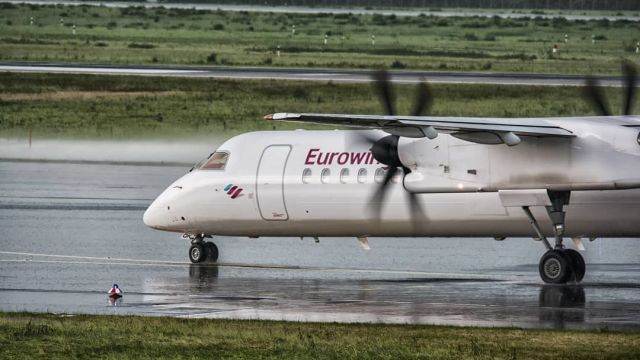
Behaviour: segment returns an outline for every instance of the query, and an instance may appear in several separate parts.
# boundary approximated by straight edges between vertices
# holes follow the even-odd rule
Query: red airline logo
[[[231,199],[235,199],[240,195],[243,190],[243,189],[237,186],[232,184],[228,184],[224,189],[225,192],[226,190],[227,195],[229,195]]]

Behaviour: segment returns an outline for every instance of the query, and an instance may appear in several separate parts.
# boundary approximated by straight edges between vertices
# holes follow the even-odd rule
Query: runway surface
[[[366,252],[351,238],[322,239],[318,245],[311,240],[293,238],[251,239],[224,237],[215,239],[221,253],[218,265],[190,265],[187,259],[188,244],[176,235],[147,229],[141,220],[144,209],[171,181],[185,173],[189,166],[129,165],[102,162],[90,163],[5,161],[0,161],[0,311],[43,311],[69,313],[132,314],[161,316],[284,320],[509,326],[541,328],[605,328],[619,330],[640,330],[640,248],[636,239],[606,239],[587,244],[588,272],[583,285],[543,286],[537,275],[537,261],[543,250],[542,245],[529,239],[510,239],[500,242],[489,239],[408,239],[376,238],[370,239],[371,251]],[[118,302],[110,302],[105,293],[115,281],[126,293]],[[7,157],[6,147],[0,147],[0,157]]]
[[[528,10],[518,11],[503,9],[476,11],[472,9],[449,9],[434,11],[427,9],[372,9],[343,7],[335,8],[320,6],[311,7],[293,6],[240,5],[230,4],[177,3],[165,2],[160,3],[154,2],[135,2],[131,1],[121,2],[84,1],[28,0],[3,0],[12,3],[42,4],[85,5],[116,7],[123,7],[136,6],[186,9],[236,11],[264,12],[302,14],[318,14],[323,13],[344,14],[348,13],[370,15],[374,14],[404,16],[418,16],[422,14],[439,17],[490,17],[497,16],[503,18],[522,18],[526,17],[533,18],[537,17],[546,18],[563,17],[569,20],[595,20],[605,18],[611,21],[622,20],[639,21],[640,17],[633,15],[607,15],[603,13],[599,15],[592,15],[561,12],[562,11],[547,10],[542,13],[533,13]]]
[[[0,72],[35,73],[56,73],[122,75],[195,77],[234,79],[264,79],[316,81],[351,82],[372,82],[371,72],[362,70],[317,69],[258,67],[183,66],[169,66],[139,65],[135,66],[119,65],[44,63],[0,62]],[[514,73],[480,73],[458,72],[404,71],[391,71],[392,81],[398,83],[415,83],[425,80],[431,83],[490,84],[519,85],[558,86],[582,86],[585,82],[584,76],[574,75],[558,75]],[[602,86],[622,86],[623,78],[619,76],[600,76],[596,78]]]

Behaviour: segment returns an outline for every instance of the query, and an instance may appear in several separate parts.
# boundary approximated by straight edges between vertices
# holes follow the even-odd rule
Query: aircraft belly
[[[277,222],[271,221],[256,222],[253,218],[230,220],[221,235],[256,236],[376,236],[403,237],[407,236],[428,237],[531,237],[535,234],[523,211],[519,207],[504,208],[497,193],[438,194],[424,194],[419,196],[425,214],[424,218],[417,220],[415,228],[408,210],[405,193],[399,185],[390,193],[382,211],[382,220],[378,222],[368,210],[369,189],[353,185],[351,189],[335,190],[343,185],[327,186],[326,191],[308,191],[302,186],[290,186],[286,192],[290,220]],[[640,190],[626,190],[622,191],[574,192],[567,210],[566,236],[609,237],[629,237],[640,236],[640,223],[637,218],[640,213]],[[552,237],[552,227],[544,206],[533,206],[531,210],[547,236]]]

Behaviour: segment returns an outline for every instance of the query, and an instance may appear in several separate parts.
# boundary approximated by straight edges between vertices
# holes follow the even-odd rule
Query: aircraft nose
[[[150,228],[159,229],[168,224],[163,224],[163,217],[157,204],[154,202],[148,207],[144,213],[143,218],[143,223]]]
[[[192,224],[192,218],[187,210],[189,209],[189,205],[192,201],[188,197],[186,198],[182,186],[172,186],[161,194],[152,202],[146,210],[143,216],[143,223],[148,227],[159,230],[180,232],[187,231]]]

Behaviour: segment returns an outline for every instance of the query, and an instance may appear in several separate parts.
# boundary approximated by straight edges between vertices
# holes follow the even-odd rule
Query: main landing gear
[[[216,245],[212,242],[204,241],[204,238],[201,234],[196,236],[188,236],[191,240],[191,245],[188,252],[189,258],[192,263],[201,263],[207,261],[212,262],[216,262],[219,255],[219,251]]]
[[[541,258],[539,264],[539,272],[542,279],[545,283],[558,284],[563,284],[569,281],[581,282],[586,272],[586,267],[584,259],[580,253],[572,249],[565,249],[563,245],[563,238],[565,227],[565,214],[563,207],[569,203],[570,195],[570,191],[548,191],[549,197],[551,201],[551,205],[546,207],[547,212],[552,222],[553,226],[555,241],[555,246],[552,248],[549,242],[542,232],[535,218],[527,205],[522,207],[537,235],[538,240],[542,241],[548,251]]]

